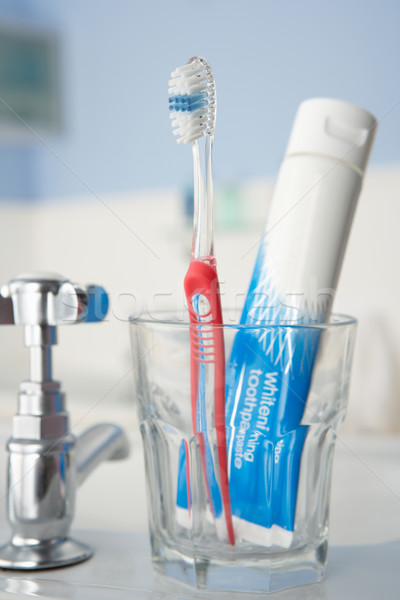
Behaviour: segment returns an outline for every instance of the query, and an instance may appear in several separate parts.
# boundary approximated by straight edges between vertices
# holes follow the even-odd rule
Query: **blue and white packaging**
[[[280,170],[241,321],[247,327],[238,330],[227,369],[227,396],[226,415],[231,505],[236,537],[259,545],[289,547],[293,540],[298,486],[303,448],[307,435],[307,425],[302,422],[320,339],[320,329],[312,325],[326,321],[329,316],[349,233],[376,127],[375,118],[363,109],[341,101],[328,99],[311,99],[300,105],[293,127],[285,157]]]

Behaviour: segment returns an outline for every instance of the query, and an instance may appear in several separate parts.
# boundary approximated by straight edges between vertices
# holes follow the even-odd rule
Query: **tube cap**
[[[313,98],[300,103],[295,119],[286,151],[286,156],[297,154],[315,154],[329,156],[335,159],[345,161],[358,171],[364,174],[376,131],[377,122],[373,115],[358,106],[340,100],[320,98]]]

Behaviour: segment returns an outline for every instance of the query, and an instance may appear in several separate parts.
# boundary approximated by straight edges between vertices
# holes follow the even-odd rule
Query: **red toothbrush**
[[[193,240],[190,265],[185,278],[185,291],[190,315],[191,365],[191,393],[193,430],[198,438],[209,503],[215,520],[219,517],[220,504],[219,491],[214,484],[219,474],[219,485],[227,534],[230,543],[234,545],[234,534],[232,522],[227,461],[227,450],[225,420],[225,359],[222,315],[219,285],[213,248],[213,201],[211,156],[216,113],[216,98],[214,76],[208,63],[202,57],[194,57],[173,72],[169,87],[169,106],[175,135],[179,136],[177,142],[192,143],[194,172],[194,202],[195,206]],[[216,465],[208,457],[212,455],[207,432],[215,428],[218,453],[218,473],[212,471]]]

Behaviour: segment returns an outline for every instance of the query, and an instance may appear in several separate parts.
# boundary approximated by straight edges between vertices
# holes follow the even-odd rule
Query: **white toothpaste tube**
[[[317,98],[305,101],[299,107],[274,192],[269,214],[241,319],[242,324],[266,325],[265,329],[239,331],[235,340],[227,370],[227,398],[226,415],[231,505],[236,537],[256,544],[289,547],[292,541],[302,452],[308,429],[302,422],[320,337],[318,328],[267,328],[269,324],[291,325],[321,323],[328,319],[361,186],[376,129],[376,121],[370,113],[354,105],[337,100]]]

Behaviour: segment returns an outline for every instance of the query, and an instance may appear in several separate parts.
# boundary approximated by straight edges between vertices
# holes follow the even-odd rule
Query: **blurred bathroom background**
[[[354,223],[334,306],[335,310],[356,316],[360,320],[346,430],[385,433],[400,432],[400,320],[399,316],[400,200],[400,4],[395,0],[276,1],[268,0],[176,0],[173,6],[163,0],[0,0],[0,285],[22,272],[37,270],[59,272],[79,283],[102,283],[110,293],[111,309],[106,324],[59,328],[59,345],[54,351],[54,375],[63,382],[73,423],[84,426],[104,418],[135,426],[132,374],[127,320],[128,314],[153,311],[168,306],[184,311],[182,283],[191,247],[191,152],[173,141],[167,107],[167,84],[170,72],[193,55],[203,55],[210,61],[216,76],[218,103],[214,161],[216,208],[216,249],[225,305],[239,305],[246,292],[271,193],[297,107],[303,99],[317,96],[334,97],[353,102],[371,111],[379,120],[378,132]],[[22,332],[3,326],[0,331],[0,418],[9,419],[15,411],[18,384],[28,373],[27,350],[23,347]]]

